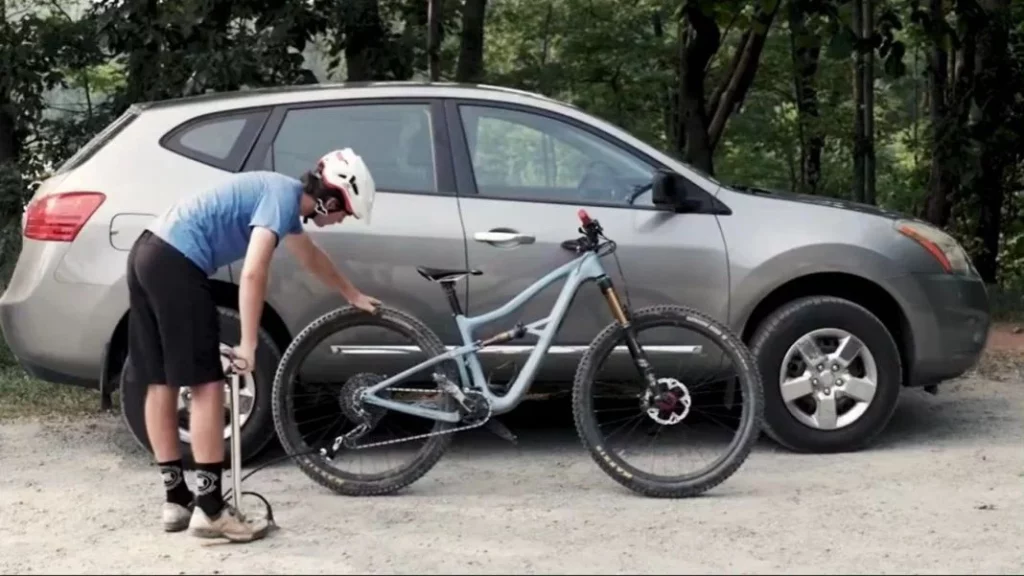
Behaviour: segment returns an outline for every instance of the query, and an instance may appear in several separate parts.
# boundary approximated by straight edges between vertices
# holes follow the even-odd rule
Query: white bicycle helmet
[[[350,148],[345,148],[327,153],[319,159],[316,172],[321,184],[318,196],[318,211],[326,212],[321,203],[332,197],[339,199],[347,212],[359,220],[370,223],[373,203],[376,190],[372,175],[363,159]]]

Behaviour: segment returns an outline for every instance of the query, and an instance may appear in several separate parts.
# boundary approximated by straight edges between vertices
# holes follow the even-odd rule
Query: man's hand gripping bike
[[[315,320],[297,336],[282,356],[273,386],[273,416],[279,438],[307,476],[336,492],[348,495],[376,495],[394,492],[418,480],[435,465],[448,447],[454,432],[481,427],[493,417],[515,409],[528,393],[541,362],[577,291],[587,281],[594,280],[614,318],[589,344],[578,364],[572,388],[572,404],[577,432],[595,462],[617,482],[645,496],[684,497],[700,494],[729,478],[746,459],[759,434],[762,415],[762,383],[749,349],[725,326],[700,311],[679,306],[657,305],[634,311],[622,303],[599,258],[615,251],[615,243],[605,236],[599,223],[581,210],[577,257],[541,278],[498,308],[477,316],[464,315],[454,288],[459,279],[480,271],[417,268],[420,274],[444,288],[463,344],[448,349],[426,324],[406,313],[383,305],[373,315],[351,307],[339,308]],[[389,377],[369,371],[352,374],[343,384],[308,382],[299,376],[305,360],[323,341],[363,341],[359,337],[339,338],[343,330],[383,328],[413,340],[415,346],[350,346],[353,351],[379,355],[383,351],[417,351],[423,359]],[[707,434],[690,426],[692,418],[730,434],[723,453],[698,472],[654,474],[626,461],[633,451],[616,451],[611,439],[623,429],[643,432],[643,443],[655,448],[663,429],[692,432],[682,443],[663,440],[659,453],[676,459],[690,446],[702,455],[709,450]],[[529,335],[539,338],[521,369],[503,391],[484,376],[478,352]],[[474,336],[481,326],[511,315],[542,290],[561,278],[566,280],[548,317],[483,338]],[[405,448],[415,441],[424,441],[408,461],[381,472],[345,471],[336,466],[343,457],[361,454],[371,448]],[[733,374],[721,377],[722,389],[713,389],[710,379],[679,379],[666,365],[688,362],[719,376],[725,362],[735,367]],[[690,332],[684,340],[668,338],[668,344],[640,345],[640,332],[658,327],[681,328]],[[618,364],[618,373],[607,383],[597,375],[604,363]],[[599,418],[607,413],[620,428],[605,438]],[[400,437],[374,441],[368,435],[384,429],[401,432]],[[373,370],[385,369],[392,361],[386,356],[376,358]],[[704,399],[720,410],[699,414]],[[385,425],[385,416],[405,419],[404,425]],[[405,428],[418,424],[428,428],[415,434]],[[664,358],[677,350],[683,360]],[[331,352],[346,349],[346,345],[330,345]]]

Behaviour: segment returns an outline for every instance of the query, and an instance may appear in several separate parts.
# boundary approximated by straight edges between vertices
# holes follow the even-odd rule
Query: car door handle
[[[535,237],[531,235],[508,231],[493,230],[484,232],[478,232],[474,234],[474,241],[483,242],[494,244],[531,244],[535,242]]]

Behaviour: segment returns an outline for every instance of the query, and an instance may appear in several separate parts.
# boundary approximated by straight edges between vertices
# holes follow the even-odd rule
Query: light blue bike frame
[[[459,313],[455,318],[463,345],[411,367],[365,390],[361,399],[367,403],[420,417],[457,423],[461,417],[457,411],[445,411],[379,398],[376,393],[427,367],[449,360],[466,357],[466,362],[458,362],[463,388],[467,382],[489,399],[494,415],[507,412],[516,407],[532,383],[538,367],[562,321],[575,293],[584,282],[607,276],[598,254],[588,251],[582,255],[550,272],[501,306],[485,314],[468,317]],[[512,314],[549,285],[562,278],[566,279],[558,298],[547,317],[525,325],[526,331],[540,338],[507,393],[499,396],[489,389],[476,352],[484,347],[473,336],[474,330],[480,326]],[[466,373],[466,363],[471,371]]]

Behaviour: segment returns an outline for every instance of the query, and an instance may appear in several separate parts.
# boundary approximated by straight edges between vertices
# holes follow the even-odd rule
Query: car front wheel
[[[256,365],[253,371],[241,378],[239,389],[241,445],[243,464],[257,455],[276,437],[272,417],[271,392],[276,368],[280,360],[280,352],[268,333],[261,328],[259,332],[260,341],[256,352]],[[134,373],[129,355],[121,372],[120,389],[120,400],[123,419],[137,442],[148,452],[152,453],[145,423],[145,406],[146,388],[133,381]],[[183,461],[189,467],[194,464],[189,426],[191,396],[187,388],[181,388],[178,395],[177,426]],[[241,333],[240,318],[235,310],[218,307],[221,339],[224,344],[235,345],[239,341]],[[225,381],[224,467],[230,467],[230,385]]]
[[[797,299],[777,309],[759,325],[752,339],[751,348],[757,360],[764,380],[766,433],[780,444],[794,451],[820,453],[854,451],[868,446],[886,426],[895,410],[901,386],[902,372],[899,351],[891,335],[882,322],[868,310],[853,302],[835,297],[815,296]]]

